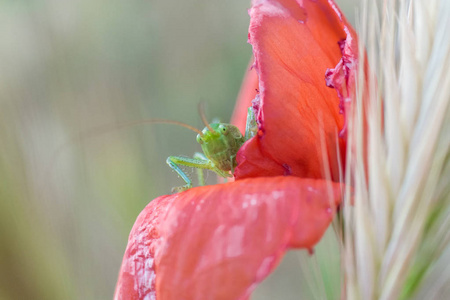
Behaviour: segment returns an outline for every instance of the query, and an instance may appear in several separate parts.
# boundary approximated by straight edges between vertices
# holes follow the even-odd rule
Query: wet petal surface
[[[246,299],[257,284],[270,273],[289,248],[311,248],[318,242],[334,216],[335,208],[340,202],[340,185],[320,180],[304,179],[293,177],[272,177],[248,179],[226,184],[194,188],[182,193],[157,198],[148,205],[139,216],[130,234],[129,241],[120,272],[115,299],[152,299],[153,295],[159,299]]]

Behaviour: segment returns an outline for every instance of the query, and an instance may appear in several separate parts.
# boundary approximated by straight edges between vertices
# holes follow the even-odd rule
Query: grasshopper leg
[[[184,180],[186,184],[182,186],[174,188],[172,191],[183,191],[192,188],[192,182],[188,175],[178,166],[184,166],[191,167],[199,169],[206,169],[213,170],[216,168],[212,164],[210,160],[191,158],[175,156],[169,156],[166,161],[169,166]]]
[[[255,115],[252,107],[249,107],[247,113],[247,117],[245,131],[245,136],[244,134],[245,141],[246,141],[255,136],[256,136],[257,132],[258,132],[258,128]]]
[[[202,168],[197,168],[197,170],[198,182],[200,186],[204,186],[205,184],[204,173]],[[197,152],[196,152],[193,157],[197,160],[202,160],[207,161],[208,159],[203,153]]]

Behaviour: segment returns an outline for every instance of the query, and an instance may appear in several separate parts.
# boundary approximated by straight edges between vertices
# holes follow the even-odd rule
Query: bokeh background
[[[203,100],[208,118],[230,119],[236,97],[251,54],[251,46],[247,44],[248,15],[249,1],[187,0],[181,1],[147,0],[0,0],[0,299],[111,299],[129,232],[136,217],[149,201],[183,183],[164,161],[168,155],[191,155],[200,148],[195,141],[196,134],[183,128],[170,125],[140,125],[128,128],[119,128],[121,123],[152,118],[166,118],[181,121],[203,128],[196,106]],[[315,256],[311,257],[304,251],[296,251],[289,254],[278,269],[255,292],[253,299],[339,299],[339,258],[338,247],[331,231],[317,249]],[[352,1],[337,1],[349,19],[353,21],[355,8]]]

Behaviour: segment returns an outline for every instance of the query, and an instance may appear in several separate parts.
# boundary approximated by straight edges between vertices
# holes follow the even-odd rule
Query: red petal
[[[275,177],[248,179],[226,184],[196,188],[175,195],[159,197],[151,202],[139,216],[131,232],[127,248],[122,265],[116,291],[116,299],[157,299],[244,299],[249,296],[256,283],[262,281],[277,264],[287,249],[291,247],[302,248],[312,248],[323,234],[334,216],[335,208],[340,202],[340,186],[321,180],[304,179],[293,177]]]
[[[238,153],[238,166],[235,171],[236,179],[260,176],[273,176],[287,174],[303,177],[318,178],[325,178],[324,169],[329,168],[334,181],[339,179],[338,159],[343,161],[345,152],[345,141],[336,135],[344,124],[343,115],[339,113],[339,100],[335,91],[325,86],[324,76],[327,69],[336,65],[342,57],[338,42],[346,38],[344,27],[350,27],[332,1],[321,0],[313,1],[302,1],[302,5],[293,0],[255,0],[250,11],[251,21],[249,34],[256,62],[255,67],[259,77],[260,104],[257,116],[260,127],[259,135],[245,144]],[[324,156],[328,160],[328,168],[324,163]]]

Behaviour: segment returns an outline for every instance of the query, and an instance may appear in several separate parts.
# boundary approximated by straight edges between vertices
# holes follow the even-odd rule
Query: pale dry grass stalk
[[[450,0],[386,0],[378,7],[375,1],[365,0],[359,25],[360,43],[360,61],[356,92],[348,138],[347,183],[354,187],[352,200],[348,197],[343,213],[344,224],[342,256],[342,268],[344,275],[343,299],[446,299],[450,294],[450,98]],[[365,76],[363,59],[367,59],[370,69]]]

